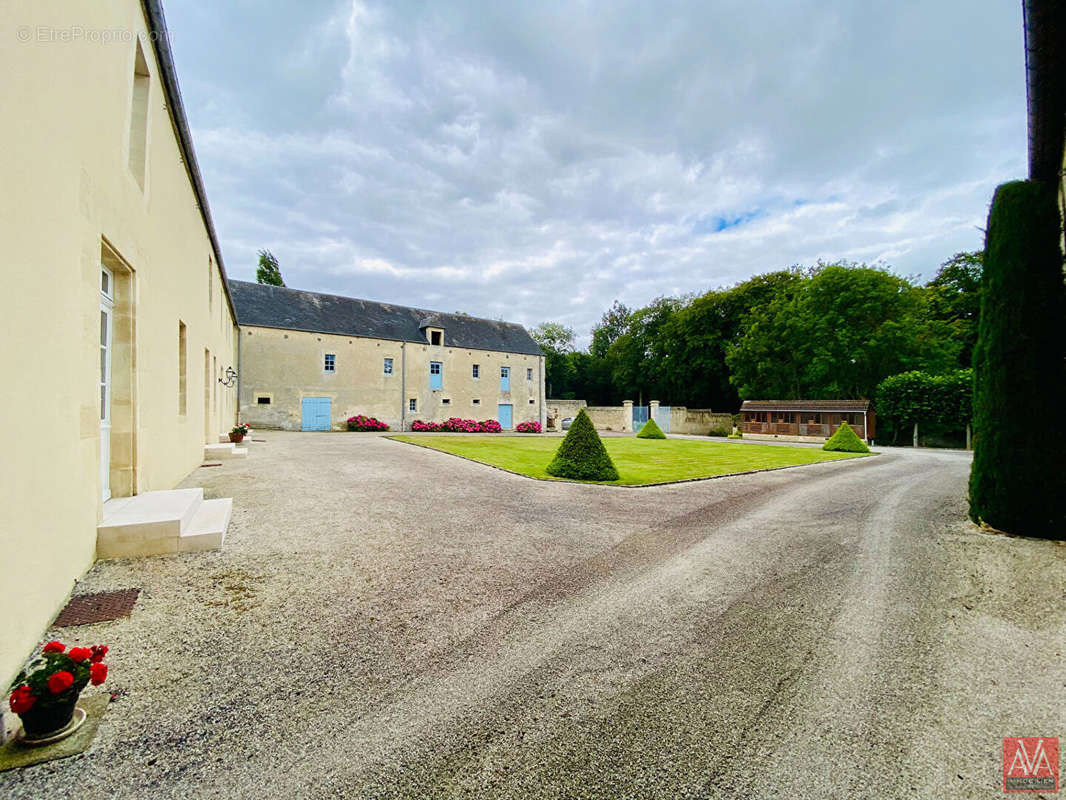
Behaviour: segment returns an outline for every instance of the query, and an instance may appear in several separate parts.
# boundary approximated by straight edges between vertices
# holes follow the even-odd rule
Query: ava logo
[[[1008,737],[1003,739],[1003,792],[1057,792],[1059,787],[1059,761],[1058,738],[1037,737]]]

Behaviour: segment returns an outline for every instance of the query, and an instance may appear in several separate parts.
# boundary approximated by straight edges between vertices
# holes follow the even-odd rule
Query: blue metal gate
[[[659,406],[656,410],[654,417],[656,423],[664,433],[670,433],[670,427],[671,407],[667,406]]]
[[[638,433],[641,428],[649,419],[649,406],[633,406],[633,430]]]

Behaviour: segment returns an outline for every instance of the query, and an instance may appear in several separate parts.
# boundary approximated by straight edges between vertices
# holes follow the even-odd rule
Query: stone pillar
[[[623,403],[623,432],[633,432],[633,401],[629,400],[625,400]]]
[[[659,410],[660,402],[656,400],[649,400],[649,419],[654,420],[656,419],[656,412]]]

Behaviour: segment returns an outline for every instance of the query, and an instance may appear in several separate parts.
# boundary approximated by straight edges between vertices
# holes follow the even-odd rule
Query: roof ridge
[[[479,317],[463,313],[446,312],[366,298],[355,297],[328,292],[300,289],[293,287],[259,283],[255,281],[248,281],[230,278],[229,283],[239,283],[251,286],[264,287],[271,289],[284,289],[301,294],[335,298],[345,300],[372,303],[397,309],[417,312],[421,314],[447,317],[519,327],[525,330],[525,326],[519,323],[483,317]]]

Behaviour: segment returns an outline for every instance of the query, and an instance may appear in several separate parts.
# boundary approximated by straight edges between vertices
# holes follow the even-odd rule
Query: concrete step
[[[238,446],[233,443],[220,443],[216,444],[206,444],[204,450],[204,456],[205,460],[224,458],[233,458],[246,457],[248,452],[247,447]]]
[[[189,526],[203,502],[203,489],[198,488],[148,492],[132,497],[110,500],[104,504],[103,517],[97,528],[97,557],[102,559],[151,555],[178,551],[178,539]]]
[[[204,500],[189,525],[179,537],[178,552],[198,552],[222,548],[232,511],[232,498]]]

